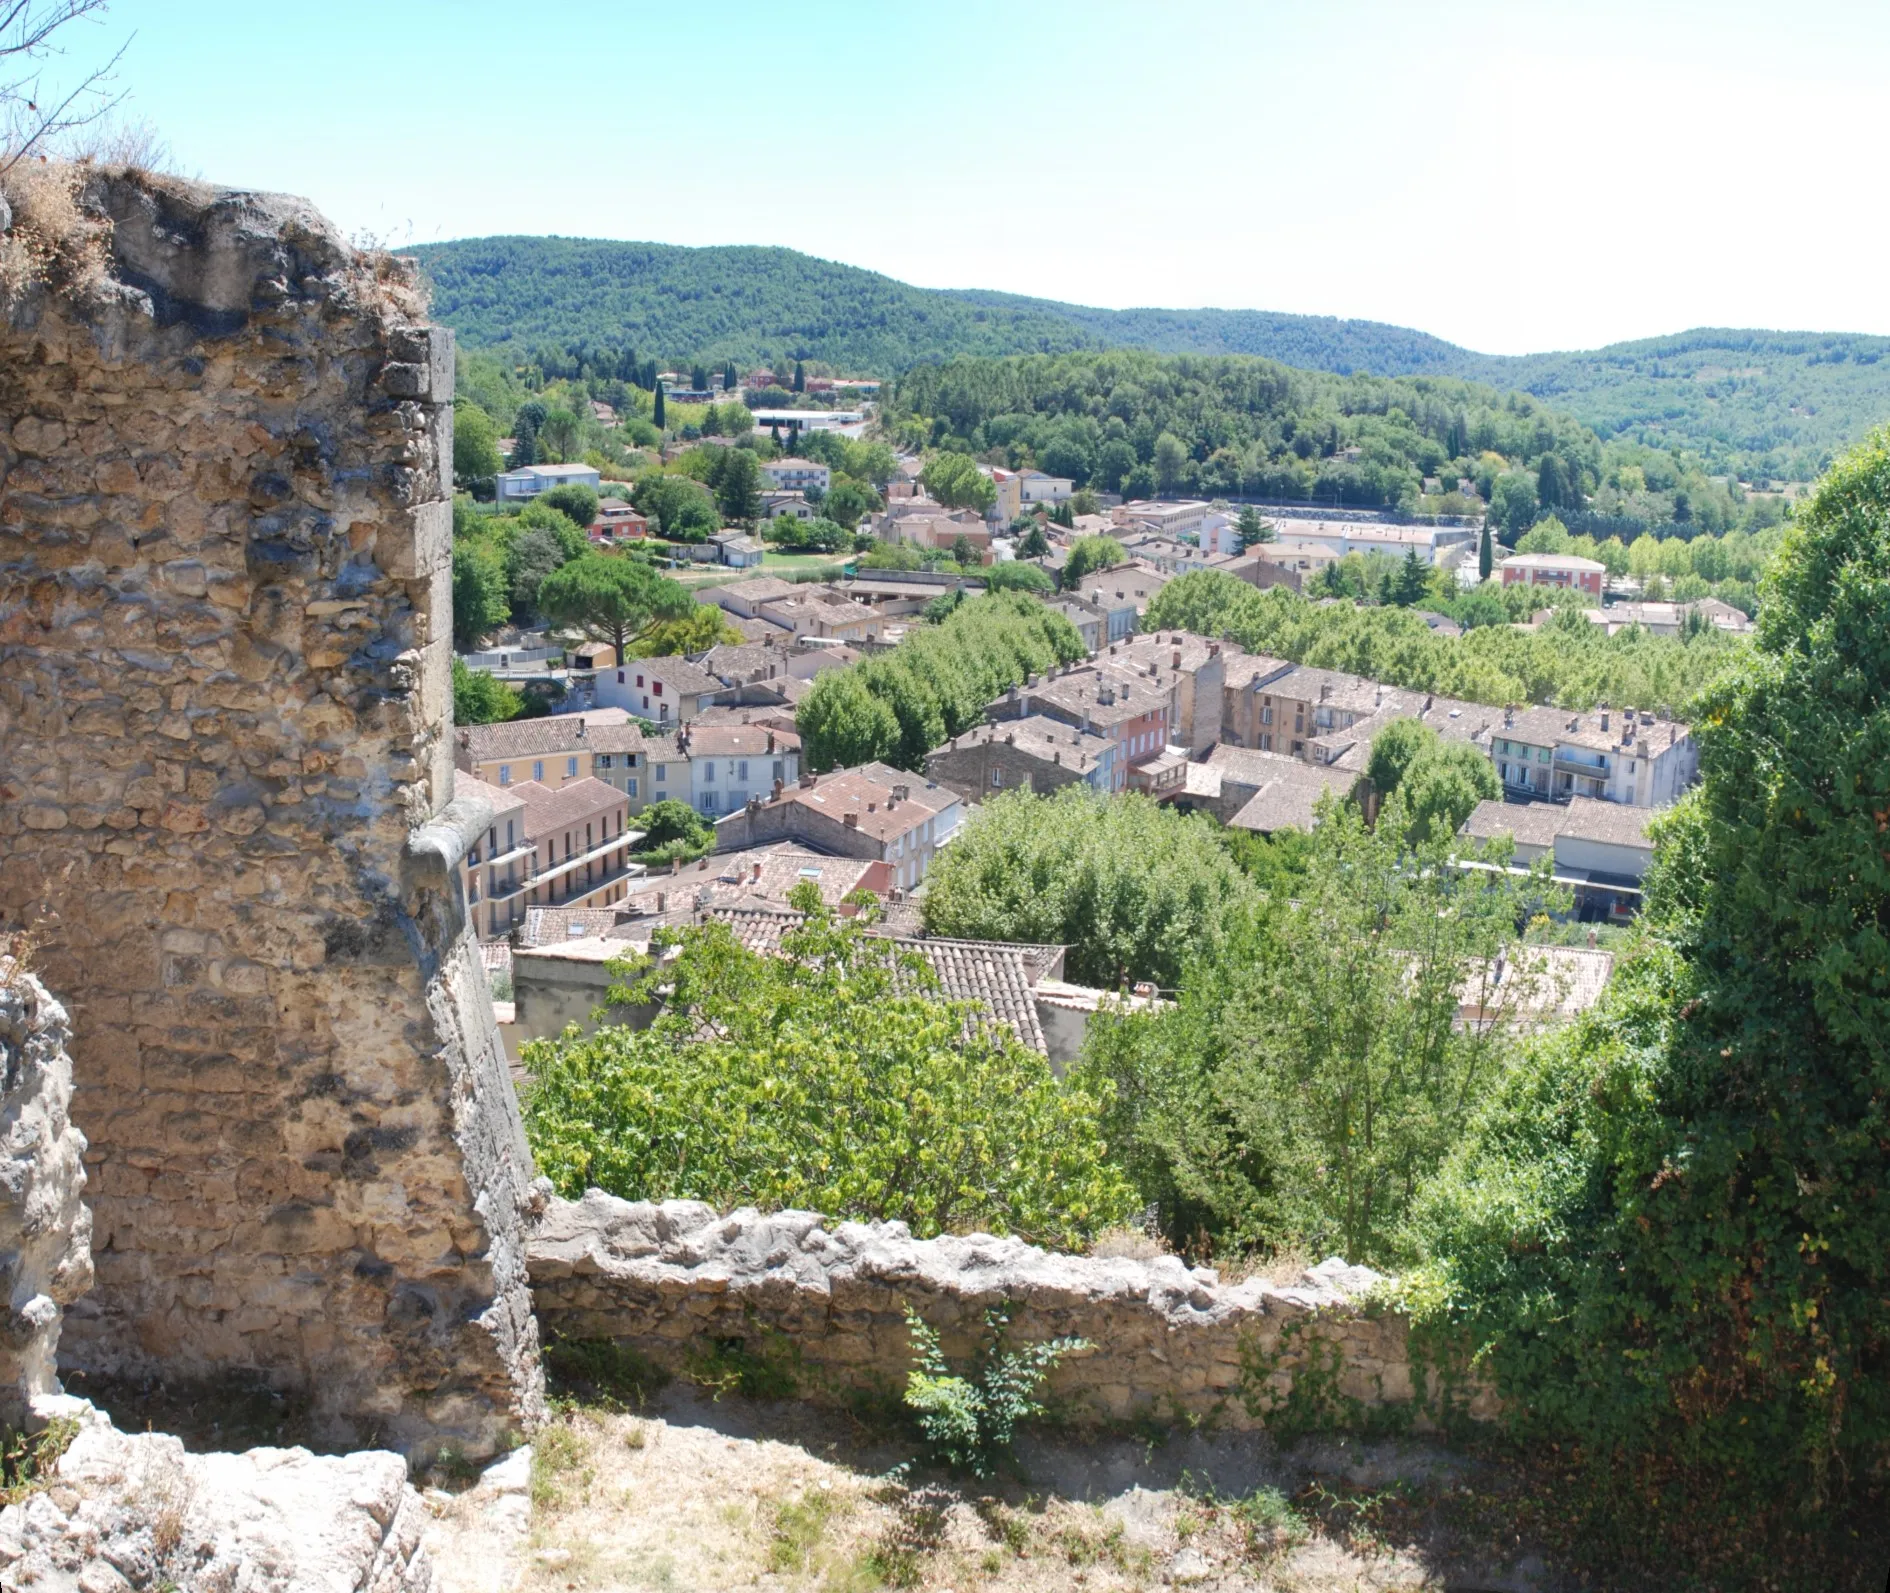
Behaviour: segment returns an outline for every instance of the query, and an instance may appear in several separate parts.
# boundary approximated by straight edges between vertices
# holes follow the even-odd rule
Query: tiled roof
[[[1019,693],[1030,703],[1046,703],[1077,718],[1086,717],[1092,726],[1115,726],[1160,710],[1168,704],[1170,693],[1159,680],[1143,680],[1137,683],[1132,675],[1106,674],[1093,665],[1050,678]],[[1114,699],[1110,703],[1102,700],[1105,688]]]
[[[1129,565],[1121,565],[1109,570],[1094,572],[1082,578],[1077,588],[1082,595],[1105,606],[1134,606],[1141,613],[1171,579],[1162,573]]]
[[[1229,648],[1224,666],[1223,688],[1231,690],[1243,690],[1252,685],[1254,681],[1292,667],[1288,661]]]
[[[691,697],[719,692],[723,683],[707,671],[681,657],[670,656],[630,661],[626,668],[643,673],[647,678],[660,681],[677,695]]]
[[[923,958],[937,977],[942,995],[950,1000],[976,1002],[987,1016],[1008,1024],[1021,1043],[1045,1055],[1048,1051],[1031,992],[1031,968],[1033,959],[1040,967],[1061,954],[1061,948],[1027,948],[1013,944],[918,937],[887,937],[901,950]],[[798,913],[714,908],[704,917],[727,924],[746,949],[766,954],[777,950],[782,936],[802,921]]]
[[[1550,849],[1567,816],[1567,810],[1559,804],[1547,802],[1507,803],[1497,798],[1480,801],[1466,822],[1462,833],[1472,839],[1486,842],[1501,837],[1512,837],[1520,845]]]
[[[1548,707],[1534,707],[1516,712],[1511,720],[1499,715],[1490,728],[1493,736],[1539,747],[1562,745],[1580,746],[1591,751],[1627,751],[1627,741],[1636,741],[1638,755],[1653,757],[1690,733],[1688,726],[1664,719],[1651,725],[1641,724],[1637,714],[1631,728],[1626,713],[1609,713],[1609,729],[1601,729],[1602,710],[1579,713]]]
[[[690,757],[762,757],[800,749],[799,734],[760,726],[722,723],[698,724],[690,726],[686,736],[686,750]]]
[[[1309,831],[1314,827],[1314,810],[1319,799],[1329,791],[1342,798],[1349,793],[1357,777],[1353,773],[1290,761],[1279,771],[1228,821],[1230,827],[1267,833],[1289,827]]]
[[[781,798],[842,824],[850,813],[859,832],[884,842],[903,835],[959,801],[957,794],[915,775],[902,773],[881,765],[870,765],[820,776],[815,786],[791,785]],[[895,807],[890,806],[895,784],[906,788],[909,797]]]
[[[1498,1019],[1530,1029],[1551,1021],[1566,1022],[1597,1004],[1611,974],[1615,954],[1599,948],[1518,945],[1496,960],[1473,965],[1457,989],[1462,1016],[1476,1023]]]
[[[1081,772],[1090,768],[1096,760],[1109,750],[1111,742],[1043,715],[1031,715],[1023,718],[975,727],[949,742],[945,751],[998,743],[1014,746],[1017,751],[1048,763],[1058,763]]]
[[[515,812],[526,805],[514,788],[502,788],[480,780],[466,773],[460,772],[455,775],[454,788],[455,797],[468,796],[480,796],[491,804],[495,817]]]
[[[1577,556],[1535,553],[1537,554],[1515,554],[1503,560],[1500,569],[1543,570],[1591,574],[1605,574],[1606,566],[1601,562]]]
[[[1650,808],[1577,796],[1568,805],[1566,818],[1559,833],[1576,839],[1651,849],[1652,844],[1646,829],[1656,811]]]
[[[636,751],[642,739],[628,712],[619,708],[601,708],[580,713],[457,727],[454,744],[461,753],[460,764],[591,750],[598,751]],[[600,739],[605,732],[610,732],[614,744],[605,746]]]
[[[513,785],[510,790],[525,802],[523,825],[526,837],[532,839],[622,807],[626,800],[623,794],[601,780],[587,776],[566,783],[554,789],[532,781]]]

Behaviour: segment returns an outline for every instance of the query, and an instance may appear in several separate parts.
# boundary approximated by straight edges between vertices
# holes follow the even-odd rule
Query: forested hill
[[[1831,451],[1890,415],[1890,337],[1705,329],[1587,351],[1509,357],[1478,354],[1417,331],[1374,322],[1243,310],[1097,309],[992,292],[930,290],[783,248],[732,246],[706,248],[545,237],[500,237],[415,247],[433,284],[435,313],[472,347],[507,348],[526,361],[541,345],[636,347],[662,359],[745,362],[785,355],[819,360],[859,373],[893,376],[915,364],[965,354],[1058,353],[1126,346],[1164,353],[1258,354],[1298,367],[1353,374],[1454,376],[1531,393],[1569,411],[1601,434],[1696,449],[1714,470],[1800,478],[1814,474]]]

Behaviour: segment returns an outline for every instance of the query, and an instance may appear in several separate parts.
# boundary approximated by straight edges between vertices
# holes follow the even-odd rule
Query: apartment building
[[[969,804],[1015,789],[1045,794],[1080,783],[1103,795],[1117,789],[1114,742],[1043,715],[1030,715],[1017,719],[973,728],[926,755],[927,779],[960,794]]]
[[[826,464],[797,457],[784,457],[762,462],[762,469],[775,489],[805,493],[811,488],[823,494],[830,489],[832,472]]]
[[[1067,618],[1077,630],[1086,650],[1093,655],[1104,645],[1108,616],[1099,606],[1073,594],[1068,594],[1048,600],[1045,606]]]
[[[1149,606],[1168,582],[1169,576],[1128,563],[1086,575],[1078,584],[1077,595],[1102,609],[1106,618],[1105,641],[1118,641],[1134,633]]]
[[[1497,569],[1504,586],[1522,584],[1579,590],[1594,598],[1598,607],[1601,601],[1607,568],[1601,562],[1571,555],[1533,554],[1515,554],[1505,559]]]
[[[674,739],[679,760],[687,766],[688,790],[669,793],[679,800],[687,800],[698,813],[714,818],[745,806],[751,795],[767,794],[799,779],[800,740],[797,734],[760,726],[719,723],[684,727]]]
[[[632,811],[639,811],[645,738],[629,713],[617,707],[575,714],[456,728],[454,739],[455,767],[492,788],[503,790],[529,782],[555,789],[570,781],[588,777],[600,779],[628,797]]]
[[[1110,742],[1114,748],[1110,790],[1125,789],[1131,769],[1162,754],[1170,738],[1174,700],[1173,679],[1122,680],[1087,666],[1017,687],[986,709],[988,721],[1001,725],[1039,715]]]
[[[462,785],[493,804],[493,818],[485,836],[471,847],[460,868],[469,918],[481,939],[504,937],[532,906],[602,907],[621,900],[644,867],[630,858],[629,804],[623,793],[598,780],[583,776],[554,788],[529,781],[503,789],[469,778]]]
[[[1111,523],[1120,530],[1138,528],[1178,541],[1184,533],[1199,533],[1212,507],[1205,501],[1187,500],[1172,502],[1136,500],[1114,507],[1110,513]]]
[[[587,465],[574,464],[536,464],[501,473],[495,479],[496,496],[499,503],[525,501],[557,486],[580,485],[597,491],[601,481],[600,471]]]
[[[1490,755],[1506,791],[1515,796],[1560,801],[1580,797],[1644,807],[1666,806],[1676,801],[1698,775],[1698,751],[1688,726],[1650,712],[1602,709],[1580,714],[1545,706],[1504,712],[1491,729]]]
[[[1034,468],[1023,470],[1017,473],[1022,503],[1028,505],[1041,503],[1060,504],[1074,495],[1074,479],[1055,476]]]
[[[1219,741],[1223,710],[1225,663],[1224,644],[1187,632],[1174,631],[1138,635],[1111,643],[1092,660],[1096,670],[1123,686],[1165,687],[1170,691],[1169,743],[1199,753]]]
[[[964,802],[956,791],[878,763],[824,775],[807,774],[778,793],[756,798],[717,821],[716,852],[728,852],[788,840],[837,856],[880,860],[890,865],[892,887],[908,890],[920,883],[938,849],[951,840],[964,816]]]

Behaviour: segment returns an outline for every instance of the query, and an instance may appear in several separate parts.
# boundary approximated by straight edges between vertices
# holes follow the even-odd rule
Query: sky
[[[1512,0],[1196,3],[1192,0],[886,0],[882,2],[342,0],[294,7],[247,0],[113,0],[102,23],[75,27],[51,81],[129,41],[117,76],[122,118],[149,126],[188,176],[309,196],[349,234],[393,246],[502,232],[789,247],[932,287],[982,287],[1094,305],[1249,308],[1391,321],[1493,354],[1585,347],[1705,325],[1890,333],[1890,208],[1880,199],[1889,143],[1890,4]]]

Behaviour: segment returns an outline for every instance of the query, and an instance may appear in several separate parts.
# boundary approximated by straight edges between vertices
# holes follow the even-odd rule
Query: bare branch
[[[104,64],[87,73],[78,84],[48,109],[41,94],[42,72],[27,72],[0,86],[0,125],[4,125],[4,158],[0,158],[0,177],[55,138],[99,121],[123,102],[124,94],[110,95],[106,91],[128,47],[127,39]],[[48,57],[66,53],[53,39],[61,30],[82,19],[103,17],[108,0],[0,0],[0,62],[44,62]]]

